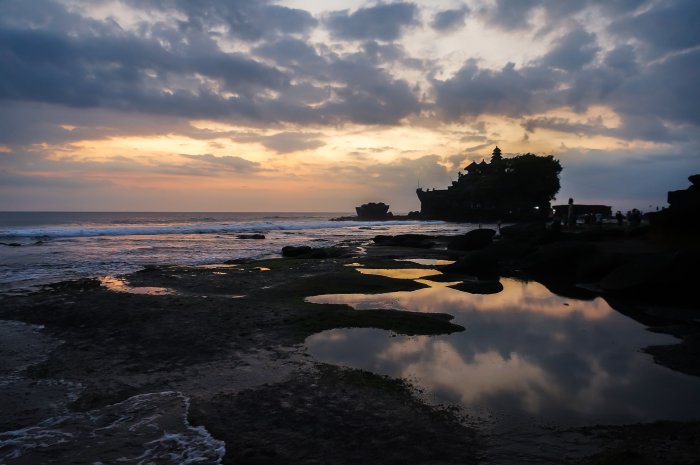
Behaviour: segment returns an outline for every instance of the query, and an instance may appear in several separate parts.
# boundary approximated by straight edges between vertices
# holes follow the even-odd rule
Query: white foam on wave
[[[220,464],[225,454],[225,443],[212,437],[203,426],[191,426],[188,421],[189,399],[182,392],[165,391],[136,395],[119,403],[85,413],[75,413],[47,419],[34,426],[0,434],[0,463],[8,463],[21,457],[24,462],[50,455],[57,462],[72,463],[76,461],[91,463],[121,463],[143,465],[155,463],[164,464]]]
[[[106,226],[63,226],[8,229],[0,230],[0,238],[59,238],[82,237],[147,235],[198,234],[219,234],[253,232],[286,231],[351,228],[379,226],[423,224],[439,224],[444,223],[439,221],[429,222],[412,221],[350,222],[328,221],[317,221],[313,222],[250,222],[213,225],[208,223],[203,223],[179,225],[143,225],[110,227]]]

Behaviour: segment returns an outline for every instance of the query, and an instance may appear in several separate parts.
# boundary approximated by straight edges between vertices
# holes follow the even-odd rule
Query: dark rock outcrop
[[[262,234],[240,234],[236,236],[239,239],[250,239],[261,240],[266,238],[266,236]]]
[[[286,246],[282,248],[282,253],[283,257],[293,258],[312,259],[334,258],[350,256],[350,252],[347,248],[337,247],[329,247],[313,248],[309,246]]]
[[[656,233],[668,234],[675,236],[684,236],[693,238],[697,238],[697,228],[700,227],[700,174],[689,176],[688,180],[692,183],[690,187],[684,190],[669,191],[667,199],[669,204],[668,208],[656,213],[652,213],[648,215],[651,226]]]
[[[310,253],[312,249],[310,246],[286,246],[282,248],[282,256],[287,257],[299,257]]]
[[[395,236],[385,235],[379,235],[374,237],[373,240],[377,245],[394,246],[420,248],[431,248],[435,243],[434,241],[435,237],[433,236],[417,234],[404,234]]]
[[[598,249],[594,244],[581,242],[558,242],[544,245],[523,260],[522,269],[537,276],[544,276],[560,278],[564,276],[574,278],[576,275],[576,269],[583,260],[597,253]]]
[[[461,283],[449,287],[465,292],[473,294],[495,294],[500,292],[504,289],[502,284],[497,280],[466,280]]]
[[[390,207],[382,202],[377,203],[373,202],[369,202],[371,203],[364,204],[358,207],[356,207],[356,211],[358,219],[377,220],[381,220],[390,218],[394,215],[388,211]]]
[[[466,234],[452,237],[448,242],[447,248],[450,250],[459,250],[468,251],[482,248],[492,243],[492,240],[496,233],[496,231],[491,229],[478,229],[467,232]]]
[[[487,249],[473,251],[459,259],[452,264],[441,267],[439,270],[446,274],[463,274],[477,277],[483,280],[493,280],[498,278],[502,271],[500,265],[497,253],[493,250]]]

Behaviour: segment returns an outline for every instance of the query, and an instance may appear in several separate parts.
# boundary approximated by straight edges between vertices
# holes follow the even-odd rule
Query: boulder
[[[448,250],[461,250],[468,251],[482,248],[492,243],[492,240],[496,233],[496,231],[492,229],[488,229],[478,229],[467,232],[466,234],[455,236],[449,239],[447,246]]]
[[[419,248],[431,248],[434,244],[434,236],[423,235],[419,234],[404,234],[393,236],[385,235],[381,235],[375,236],[373,240],[377,245],[406,247]]]
[[[674,257],[664,254],[648,254],[638,256],[626,263],[614,269],[598,282],[598,287],[605,291],[615,293],[647,294],[666,291],[664,284],[677,274],[677,270],[674,270]]]
[[[509,239],[523,241],[535,241],[546,233],[546,226],[544,222],[530,222],[526,223],[518,223],[511,225],[500,227],[501,237]]]
[[[314,248],[307,246],[285,246],[282,250],[282,256],[290,258],[317,259],[330,258],[346,257],[350,255],[350,252],[348,248],[338,247]]]
[[[259,240],[264,239],[267,237],[265,235],[261,234],[241,234],[236,236],[239,239],[252,239]]]
[[[598,253],[598,247],[594,244],[582,242],[558,242],[544,245],[543,245],[536,251],[523,258],[520,265],[521,269],[536,275],[555,277],[559,279],[575,280],[578,268],[583,261]]]
[[[695,287],[700,280],[700,269],[697,265],[700,261],[700,251],[686,250],[677,251],[673,253],[641,255],[633,258],[610,272],[597,283],[598,288],[613,296],[618,296],[638,301],[680,305],[690,308],[697,308],[697,294]]]
[[[439,270],[446,274],[464,274],[477,277],[484,280],[497,279],[500,273],[500,261],[498,256],[493,250],[487,249],[473,251],[456,261],[455,263],[441,267]]]
[[[611,272],[629,261],[629,256],[624,254],[605,251],[598,252],[581,258],[576,268],[576,282],[581,283],[588,283],[598,281]]]
[[[287,257],[299,257],[310,253],[313,249],[309,246],[286,246],[282,248],[282,256]]]
[[[461,283],[449,287],[465,292],[473,294],[495,294],[500,292],[504,289],[502,284],[496,280],[466,280]]]

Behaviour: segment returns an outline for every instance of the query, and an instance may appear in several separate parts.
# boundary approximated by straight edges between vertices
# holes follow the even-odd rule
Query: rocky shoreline
[[[316,332],[339,327],[380,328],[400,334],[442,334],[464,330],[447,315],[379,310],[355,311],[346,306],[305,303],[307,295],[360,292],[373,293],[418,289],[421,283],[357,273],[351,265],[359,263],[368,268],[401,267],[396,258],[433,258],[457,260],[441,269],[449,279],[462,278],[468,292],[497,292],[494,283],[500,275],[537,280],[562,295],[602,295],[616,308],[658,331],[683,337],[680,345],[647,348],[657,362],[690,374],[698,375],[698,308],[688,307],[698,268],[684,276],[678,267],[697,256],[697,249],[627,233],[584,231],[553,237],[537,225],[502,229],[502,240],[473,240],[439,237],[381,238],[362,255],[352,247],[343,254],[305,252],[298,257],[204,267],[156,266],[116,279],[112,289],[96,278],[63,283],[26,295],[0,295],[0,320],[23,326],[13,345],[0,352],[4,385],[0,400],[8,407],[0,420],[1,431],[18,430],[67,413],[96,411],[154,392],[179,392],[187,399],[189,425],[205,428],[212,437],[225,443],[224,463],[250,464],[295,463],[509,463],[491,456],[487,438],[456,411],[428,406],[407,383],[362,371],[318,363],[305,352],[303,340]],[[671,423],[557,432],[540,440],[570,444],[558,463],[692,463],[698,459],[694,436],[698,423]],[[62,463],[60,445],[40,450],[5,446],[0,451],[7,463]],[[23,364],[17,362],[30,347],[37,347],[37,357]],[[635,443],[659,454],[638,452]],[[674,454],[659,455],[669,447]]]

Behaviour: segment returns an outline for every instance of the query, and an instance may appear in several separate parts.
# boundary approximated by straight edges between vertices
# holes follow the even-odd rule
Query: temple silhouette
[[[509,158],[503,158],[501,148],[495,147],[488,163],[483,160],[479,163],[473,162],[464,168],[464,173],[458,172],[458,179],[445,189],[417,189],[416,193],[421,203],[421,215],[424,219],[457,220],[467,221],[484,220],[532,220],[549,218],[551,211],[550,203],[560,188],[559,175],[562,169],[560,163],[552,156],[539,156],[529,153]]]

